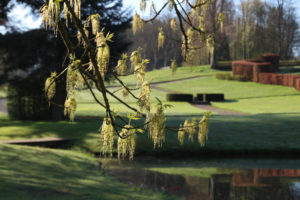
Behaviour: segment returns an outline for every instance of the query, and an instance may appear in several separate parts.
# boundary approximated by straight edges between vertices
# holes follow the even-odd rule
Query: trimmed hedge
[[[193,101],[193,95],[191,94],[187,94],[173,93],[169,93],[168,95],[167,93],[166,100],[169,101],[183,101],[192,103]]]
[[[269,62],[264,62],[260,60],[239,60],[237,61],[233,61],[232,64],[232,71],[234,75],[240,75],[245,76],[248,81],[252,80],[256,82],[257,82],[258,78],[260,72],[274,72],[274,70],[272,64]]]
[[[258,58],[260,60],[264,60],[262,61],[271,63],[273,71],[273,72],[277,72],[279,69],[279,63],[280,57],[275,54],[271,53],[267,53],[263,55]]]
[[[271,73],[259,73],[259,78],[258,83],[265,84],[283,85],[284,86],[293,87],[300,91],[300,75],[283,74]]]
[[[203,102],[219,101],[223,101],[225,100],[224,95],[223,93],[199,93],[201,94],[197,94],[197,100]]]

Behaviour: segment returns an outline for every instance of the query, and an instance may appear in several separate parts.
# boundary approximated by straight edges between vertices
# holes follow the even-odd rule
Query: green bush
[[[193,101],[193,95],[191,94],[184,94],[174,93],[171,93],[167,94],[167,98],[166,96],[167,101],[183,101],[192,103]]]
[[[224,101],[225,99],[224,94],[222,93],[202,93],[204,94],[200,93],[202,94],[197,94],[197,100],[203,102],[208,102],[208,103],[212,101]]]
[[[221,72],[223,73],[219,72],[221,73],[216,73],[216,78],[222,80],[230,80],[241,81],[245,82],[243,81],[248,81],[247,76],[245,75],[235,75],[231,73],[233,72]]]
[[[9,84],[7,93],[8,95],[7,107],[9,116],[11,119],[24,120],[47,120],[51,119],[51,114],[49,105],[46,99],[42,90],[38,90],[34,89],[30,90],[26,90],[21,86],[14,86],[10,85]]]

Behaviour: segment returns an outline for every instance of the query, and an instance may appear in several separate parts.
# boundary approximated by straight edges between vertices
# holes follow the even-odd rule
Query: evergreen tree
[[[32,86],[43,85],[41,84],[50,74],[50,73],[55,71],[58,73],[63,70],[62,64],[66,55],[65,48],[61,39],[55,38],[50,30],[49,32],[42,30],[31,30],[31,31],[19,33],[9,33],[5,35],[0,35],[0,49],[1,53],[0,62],[0,84],[8,82],[16,87],[23,87],[24,90],[32,90]],[[120,56],[127,48],[129,44],[123,38],[122,32],[130,26],[131,19],[126,11],[122,11],[122,0],[111,0],[101,1],[85,0],[82,5],[82,16],[85,17],[92,14],[98,13],[101,17],[100,26],[107,32],[111,32],[116,33],[112,43],[110,44],[111,54],[110,66],[115,67],[117,60]],[[50,110],[50,115],[52,119],[58,120],[62,119],[63,113],[62,105],[63,105],[66,94],[64,83],[58,87],[54,98]],[[27,0],[18,0],[18,2],[25,3],[33,8],[33,12],[36,12],[45,1]],[[10,1],[1,1],[0,6],[0,15],[6,18],[7,14],[12,7],[8,7]],[[37,88],[39,94],[44,94],[43,88]],[[74,34],[73,41],[77,40],[74,28]],[[65,82],[64,76],[60,81]]]

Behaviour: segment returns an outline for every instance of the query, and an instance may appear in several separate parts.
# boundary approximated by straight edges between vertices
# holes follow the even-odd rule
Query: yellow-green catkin
[[[145,10],[147,6],[146,0],[141,0],[140,3],[140,9],[141,11],[145,11]]]
[[[122,130],[120,134],[122,136],[118,138],[118,156],[119,160],[121,158],[123,159],[128,156],[130,160],[133,160],[134,155],[135,151],[136,143],[135,129],[130,125],[126,125]]]
[[[117,66],[116,69],[118,75],[125,75],[127,70],[127,63],[126,65],[127,61],[127,57],[128,58],[127,54],[122,54],[122,59],[118,60]]]
[[[172,11],[174,6],[175,2],[174,0],[168,0],[168,6],[170,11]]]
[[[78,43],[83,45],[85,48],[87,45],[84,39],[83,38],[81,33],[80,32],[79,30],[77,33],[77,37]],[[84,28],[84,31],[87,38],[89,37],[89,33],[88,29]]]
[[[172,18],[170,22],[170,26],[173,31],[176,32],[178,30],[178,26],[176,18]]]
[[[164,46],[166,37],[165,36],[165,35],[162,28],[159,28],[158,41],[158,49],[162,48]]]
[[[185,120],[184,125],[184,129],[188,134],[190,142],[191,141],[195,140],[194,139],[194,136],[197,130],[197,126],[196,119],[192,119],[191,123],[189,120]]]
[[[75,115],[77,104],[75,98],[71,97],[68,97],[65,102],[64,107],[64,115],[68,116],[71,121],[74,121],[75,117]]]
[[[110,50],[108,45],[106,41],[106,39],[103,33],[104,32],[98,32],[95,39],[97,47],[97,63],[98,69],[100,72],[103,79],[105,78],[105,75],[107,71],[109,63],[110,55]]]
[[[208,35],[206,40],[206,44],[208,48],[211,55],[213,54],[214,50],[214,39],[213,35]]]
[[[199,28],[203,33],[205,30],[205,17],[202,13],[199,17]]]
[[[63,4],[63,11],[64,15],[63,16],[66,22],[66,27],[70,26],[69,25],[69,16],[71,19],[71,15],[69,11],[65,2]]]
[[[142,85],[144,82],[146,69],[146,65],[150,62],[149,59],[143,59],[140,64],[139,62],[136,66],[135,64],[134,73],[137,77],[138,81],[137,80],[137,85]]]
[[[112,157],[112,153],[114,141],[114,129],[112,125],[111,120],[107,118],[104,118],[101,129],[101,133],[102,149],[102,154],[104,155],[109,154],[111,158]]]
[[[149,127],[150,136],[154,144],[154,149],[157,147],[161,147],[163,142],[165,141],[165,125],[166,119],[164,113],[163,107],[164,106],[160,105],[156,108],[156,110],[152,117],[150,121],[150,129]]]
[[[51,100],[54,96],[56,92],[56,82],[55,82],[57,74],[55,73],[57,72],[52,72],[50,77],[46,79],[44,89],[46,95],[49,102],[51,101]]]
[[[150,83],[147,81],[145,81],[142,85],[141,92],[138,99],[138,104],[142,113],[144,109],[145,109],[147,113],[150,113],[151,105],[150,95],[151,91]]]
[[[95,15],[91,15],[90,18],[92,26],[92,34],[96,36],[100,28],[100,15],[98,14],[93,14]]]
[[[129,92],[125,86],[122,86],[122,94],[124,98],[128,96]]]
[[[144,23],[143,21],[137,13],[136,13],[133,18],[132,29],[134,35],[139,31],[143,31],[144,27]]]
[[[172,74],[174,75],[177,69],[177,64],[175,59],[172,59],[171,62],[171,66]]]
[[[195,31],[191,28],[189,28],[187,32],[188,42],[189,44],[193,44],[193,43],[195,40]]]
[[[198,141],[200,145],[200,146],[204,146],[208,138],[208,126],[209,118],[211,114],[211,112],[205,112],[203,117],[202,118],[199,123],[199,124]]]
[[[136,49],[138,50],[132,52],[130,58],[131,65],[131,69],[133,72],[136,66],[137,65],[142,62],[141,53],[142,49],[140,48]]]
[[[68,66],[66,80],[66,87],[67,93],[69,96],[73,94],[74,93],[76,88],[77,88],[78,80],[78,73],[77,64],[81,64],[76,61],[74,61]],[[78,61],[80,62],[79,59]]]
[[[220,30],[222,34],[223,32],[224,26],[225,14],[222,12],[221,11],[218,15],[218,22],[220,25]]]
[[[182,145],[184,144],[185,132],[183,127],[182,126],[181,124],[180,127],[178,131],[178,140],[181,146]]]

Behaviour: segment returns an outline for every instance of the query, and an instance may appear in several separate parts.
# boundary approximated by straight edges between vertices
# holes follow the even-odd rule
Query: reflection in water
[[[214,174],[209,177],[198,177],[166,174],[143,169],[129,168],[115,168],[109,170],[120,179],[128,183],[136,185],[142,188],[146,187],[161,191],[165,191],[179,196],[183,199],[194,200],[258,200],[266,200],[270,199],[275,200],[289,200],[300,199],[300,170],[290,169],[247,169],[230,170],[230,174],[227,169],[217,169],[218,173]]]

